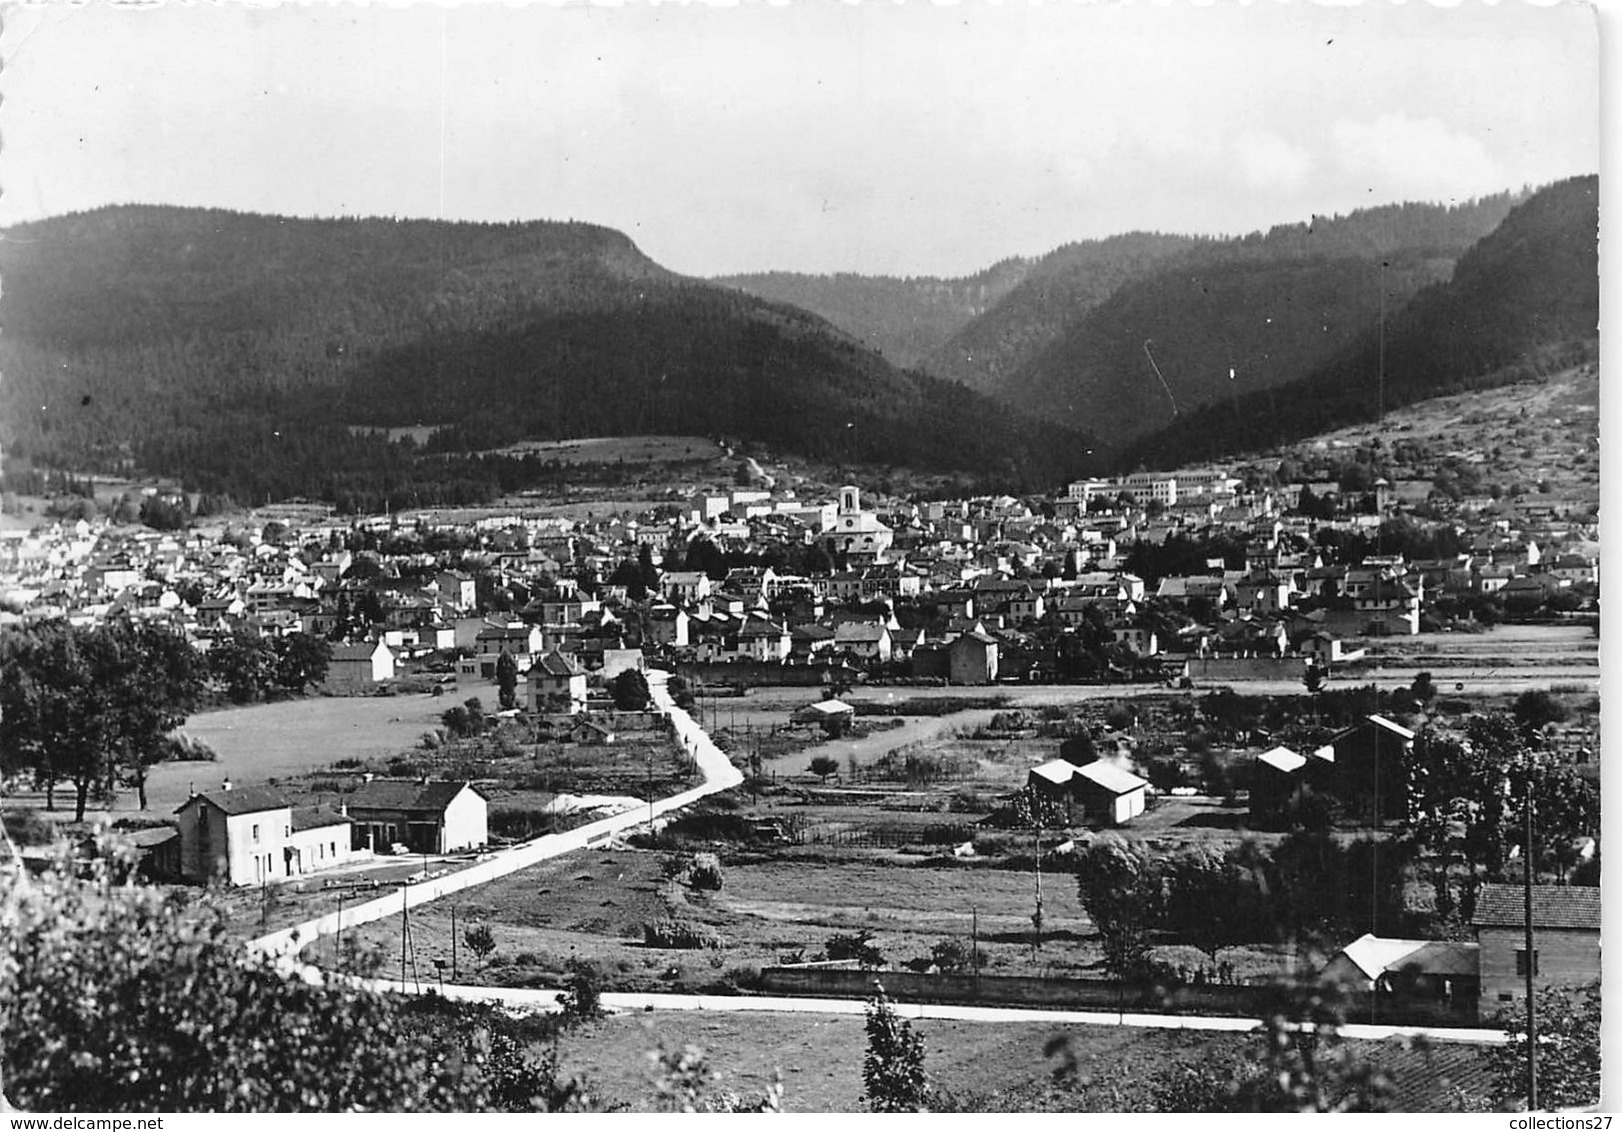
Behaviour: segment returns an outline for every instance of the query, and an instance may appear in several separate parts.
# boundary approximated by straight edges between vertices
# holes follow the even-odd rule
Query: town
[[[1353,434],[1299,447],[1274,460],[1073,482],[1051,495],[914,501],[814,479],[717,443],[709,459],[680,465],[694,480],[635,501],[350,517],[300,502],[214,518],[176,487],[116,484],[40,502],[45,509],[116,513],[11,526],[0,539],[8,633],[134,625],[183,638],[196,659],[191,719],[164,750],[81,773],[78,811],[47,809],[62,763],[10,756],[6,826],[32,860],[109,823],[133,843],[144,875],[161,885],[226,885],[232,928],[247,937],[336,910],[350,948],[372,944],[404,985],[465,958],[496,986],[560,985],[570,977],[552,947],[591,957],[606,990],[862,995],[875,967],[901,1000],[1096,1007],[1135,986],[1145,1009],[1257,1014],[1263,986],[1311,971],[1352,986],[1351,1019],[1485,1026],[1524,993],[1524,952],[1505,808],[1460,817],[1517,772],[1489,713],[1510,708],[1566,809],[1551,805],[1536,928],[1562,940],[1548,978],[1575,987],[1598,974],[1598,901],[1583,902],[1598,869],[1597,531],[1591,372],[1552,386],[1579,427],[1539,451],[1542,485],[1510,494],[1457,490],[1481,465],[1468,450],[1435,451],[1420,413],[1390,449]],[[623,831],[597,847],[607,866],[543,865],[556,909],[538,921],[498,879],[459,914],[479,926],[462,942],[447,900],[362,928],[343,900],[454,875],[496,852],[616,816]],[[1237,855],[1264,847],[1261,874],[1288,885],[1280,845],[1328,828],[1353,839],[1317,879],[1333,896],[1250,931],[1215,912],[1209,876],[1236,909],[1257,898],[1237,876]],[[1107,901],[1064,893],[1060,878],[1093,870],[1105,852],[1163,871],[1171,896],[1137,935],[1108,921]],[[743,785],[649,824],[650,807],[704,778],[666,713],[686,709],[739,771]],[[13,753],[28,749],[26,690],[0,680]],[[821,892],[828,867],[891,911],[853,919],[845,895]],[[573,908],[606,885],[628,892],[623,916],[581,918]],[[1456,772],[1460,743],[1498,771],[1472,788]],[[785,915],[804,933],[831,932],[817,958],[776,931]],[[955,864],[904,897],[905,869]],[[1269,933],[1324,948],[1315,960],[1281,951]],[[289,708],[320,722],[288,741]],[[766,912],[787,890],[804,892],[798,911]],[[724,954],[724,977],[680,958]],[[1470,860],[1431,877],[1436,852]],[[679,958],[639,968],[650,947]]]

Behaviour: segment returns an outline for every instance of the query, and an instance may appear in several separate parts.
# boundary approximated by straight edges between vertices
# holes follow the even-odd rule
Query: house
[[[488,801],[471,783],[450,781],[369,779],[344,800],[344,809],[354,826],[354,847],[386,851],[398,843],[410,852],[440,854],[481,847],[488,843]]]
[[[949,660],[949,683],[963,685],[982,685],[995,683],[998,673],[998,644],[996,639],[981,631],[972,631],[956,637],[948,646]]]
[[[323,686],[326,691],[336,694],[352,694],[369,692],[379,684],[395,677],[395,656],[382,640],[372,642],[334,646]]]
[[[499,656],[504,652],[512,656],[520,673],[527,672],[543,646],[543,634],[538,626],[516,624],[515,625],[489,626],[478,631],[474,644],[475,656],[464,659],[464,664],[471,663],[475,668],[476,674],[485,679],[494,680]]]
[[[580,714],[569,729],[569,738],[577,744],[594,746],[614,744],[617,737],[615,732],[605,724],[594,717]]]
[[[1082,807],[1088,821],[1111,826],[1123,825],[1145,810],[1148,782],[1115,763],[1101,759],[1076,769],[1072,781],[1073,794]]]
[[[1278,746],[1256,756],[1252,774],[1249,796],[1251,825],[1259,829],[1277,829],[1285,827],[1307,793],[1306,767],[1308,759],[1284,746]]]
[[[1312,753],[1327,768],[1319,773],[1327,780],[1326,786],[1350,813],[1374,824],[1401,817],[1404,812],[1403,786],[1415,736],[1413,732],[1380,715],[1370,714],[1363,723],[1335,735],[1328,744]],[[1313,768],[1308,767],[1309,783],[1314,781]]]
[[[174,812],[180,838],[179,875],[192,882],[254,885],[289,879],[349,861],[352,847],[349,818],[320,808],[294,808],[285,794],[270,788],[234,788],[228,779],[220,790],[194,794]]]
[[[1377,1001],[1397,1003],[1437,1002],[1473,1021],[1480,992],[1480,945],[1464,942],[1381,938],[1367,933],[1337,953],[1321,971],[1320,980]]]
[[[646,622],[645,639],[648,644],[677,648],[686,647],[689,643],[689,616],[682,608],[662,603],[653,606],[649,609]]]
[[[846,652],[861,660],[885,662],[891,659],[892,645],[889,628],[883,624],[848,621],[835,626],[833,648],[839,652]]]
[[[554,649],[538,659],[529,670],[527,682],[527,706],[531,712],[564,711],[574,713],[583,710],[587,694],[587,679],[585,671],[569,656]]]
[[[787,659],[792,647],[792,638],[787,626],[764,619],[752,618],[744,623],[737,633],[736,654],[744,658],[764,662],[778,662]]]
[[[1088,822],[1113,826],[1125,824],[1145,809],[1148,782],[1113,762],[1098,760],[1079,767],[1063,759],[1055,759],[1033,768],[1028,774],[1027,785],[1041,795],[1074,807],[1079,804]]]
[[[477,607],[476,581],[472,575],[460,570],[446,570],[436,574],[435,583],[440,601],[460,611],[471,611]]]
[[[1581,985],[1600,979],[1600,891],[1599,887],[1535,885],[1532,890],[1533,943],[1532,972],[1535,984]],[[1478,892],[1472,922],[1480,949],[1481,1006],[1484,1015],[1525,995],[1526,984],[1525,891],[1521,884],[1483,884]]]

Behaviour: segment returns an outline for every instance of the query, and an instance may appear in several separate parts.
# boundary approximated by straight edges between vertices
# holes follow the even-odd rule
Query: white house
[[[324,687],[329,692],[350,694],[369,691],[379,683],[392,679],[395,674],[395,655],[385,643],[380,641],[334,646]]]
[[[355,847],[386,851],[396,844],[413,853],[446,853],[481,847],[488,843],[488,801],[470,782],[374,779],[364,783],[344,800],[344,809],[354,826]]]
[[[219,791],[194,794],[175,811],[181,845],[180,875],[193,882],[255,885],[297,877],[347,862],[353,852],[349,818],[318,807],[295,809],[285,795],[271,788],[234,789],[228,780]]]

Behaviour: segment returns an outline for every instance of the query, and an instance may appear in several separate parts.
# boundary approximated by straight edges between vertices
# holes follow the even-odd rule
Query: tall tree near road
[[[498,688],[498,702],[501,710],[511,710],[516,704],[516,691],[518,675],[517,662],[510,652],[503,649],[496,662],[496,677]]]

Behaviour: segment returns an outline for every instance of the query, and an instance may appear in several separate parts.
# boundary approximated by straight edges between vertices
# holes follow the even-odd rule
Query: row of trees
[[[46,792],[48,807],[54,808],[56,789],[65,782],[75,790],[75,819],[82,820],[90,794],[112,797],[121,780],[135,785],[144,808],[147,770],[165,756],[166,735],[183,722],[202,692],[204,671],[199,657],[183,636],[162,628],[120,620],[93,628],[80,628],[59,620],[0,635],[0,769],[9,774],[31,772]]]
[[[329,670],[332,648],[328,641],[304,632],[275,637],[263,637],[247,629],[239,629],[215,640],[207,655],[207,672],[219,682],[225,695],[232,703],[243,704],[281,696],[299,696],[324,681]]]
[[[303,633],[268,639],[243,629],[218,639],[205,657],[182,634],[160,626],[118,619],[91,628],[58,620],[0,634],[0,773],[30,773],[46,794],[48,808],[56,808],[56,791],[66,783],[75,791],[75,820],[81,820],[90,797],[112,798],[121,785],[134,786],[145,809],[147,770],[170,755],[169,736],[216,686],[230,702],[245,703],[281,695],[299,695],[325,679],[332,650],[326,642]]]

